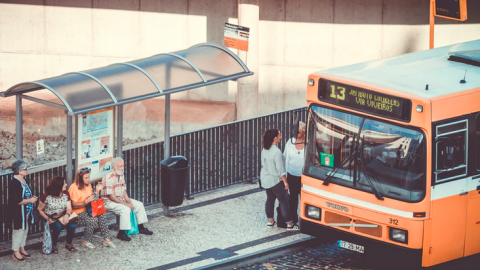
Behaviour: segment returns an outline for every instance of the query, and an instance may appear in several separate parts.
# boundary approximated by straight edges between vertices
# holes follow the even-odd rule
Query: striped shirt
[[[108,195],[113,195],[116,197],[121,197],[121,199],[123,199],[123,195],[126,190],[126,184],[124,179],[124,175],[119,176],[114,173],[115,172],[110,172],[103,177],[102,181],[103,187],[103,191],[102,196],[105,203],[109,202]]]
[[[281,177],[286,175],[286,174],[283,162],[283,154],[277,146],[273,145],[267,150],[262,148],[261,157],[261,172],[260,176],[262,188],[269,189],[277,184],[281,181]]]

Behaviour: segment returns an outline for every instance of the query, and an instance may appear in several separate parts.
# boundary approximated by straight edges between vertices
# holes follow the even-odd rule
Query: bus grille
[[[355,227],[355,230],[362,233],[377,237],[382,237],[382,228],[379,224],[376,228],[360,227]],[[374,224],[364,221],[360,220],[356,219],[355,224]]]
[[[350,217],[345,216],[331,212],[327,211],[325,211],[325,221],[327,224],[332,223],[350,223],[351,220]]]

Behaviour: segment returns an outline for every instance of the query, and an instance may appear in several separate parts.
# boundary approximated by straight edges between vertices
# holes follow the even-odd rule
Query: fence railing
[[[279,147],[283,150],[283,145],[290,136],[293,126],[293,116],[296,115],[303,122],[306,118],[306,108],[298,108],[277,113],[229,123],[205,129],[177,135],[171,137],[171,155],[178,155],[185,156],[190,163],[190,177],[184,194],[188,197],[202,192],[257,179],[260,171],[261,138],[264,131],[273,128],[278,128],[282,133],[283,141]],[[158,142],[123,151],[123,157],[125,161],[125,176],[129,196],[148,205],[161,202],[161,168],[160,163],[164,158],[164,142]],[[13,178],[13,173],[0,175],[0,242],[11,240],[11,225],[6,224],[8,200],[8,181]],[[27,181],[35,195],[40,197],[53,176],[58,175],[65,176],[66,165],[56,167],[34,172],[27,177]],[[43,231],[43,224],[33,225],[28,233],[32,234]]]

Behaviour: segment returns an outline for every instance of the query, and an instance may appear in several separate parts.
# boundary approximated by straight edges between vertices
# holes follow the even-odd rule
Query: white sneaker
[[[290,225],[292,226],[287,225],[287,230],[299,230],[299,229],[298,225],[294,224]]]

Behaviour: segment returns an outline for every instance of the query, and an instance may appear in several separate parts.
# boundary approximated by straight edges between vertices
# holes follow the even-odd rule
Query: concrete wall
[[[237,23],[237,0],[116,0],[32,0],[10,1],[0,0],[0,91],[4,91],[16,83],[59,75],[69,71],[83,70],[161,53],[183,49],[200,42],[211,42],[222,43],[224,22]],[[429,27],[429,0],[304,0],[260,0],[260,41],[258,115],[304,105],[306,78],[308,74],[319,70],[428,49]],[[468,22],[457,22],[437,18],[435,45],[441,46],[480,38],[480,1],[468,1]],[[235,102],[237,85],[233,82],[221,84],[174,95],[172,99],[201,100]],[[4,108],[15,100],[0,98],[0,106]]]

